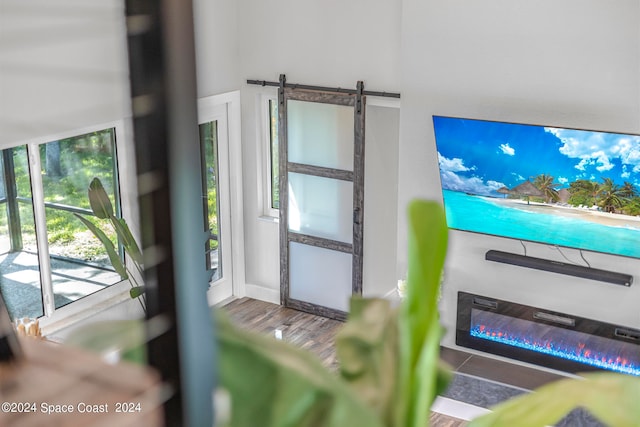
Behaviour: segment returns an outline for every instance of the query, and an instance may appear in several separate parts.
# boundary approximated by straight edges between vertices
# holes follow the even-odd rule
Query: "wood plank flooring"
[[[459,427],[467,425],[467,421],[434,412],[431,412],[429,417],[430,425],[434,427]]]
[[[241,298],[224,305],[223,309],[235,323],[238,327],[272,336],[279,330],[282,335],[282,339],[304,348],[317,355],[325,366],[335,372],[338,367],[334,346],[336,333],[343,324],[342,322],[305,313],[266,302],[245,298]],[[433,412],[430,416],[430,425],[437,427],[457,427],[465,425],[466,421]]]
[[[336,333],[343,323],[338,321],[309,314],[262,301],[244,298],[232,301],[223,308],[238,327],[272,336],[274,336],[279,330],[282,335],[282,339],[295,345],[308,350],[320,358],[324,366],[333,370],[337,370],[337,362],[334,345]]]

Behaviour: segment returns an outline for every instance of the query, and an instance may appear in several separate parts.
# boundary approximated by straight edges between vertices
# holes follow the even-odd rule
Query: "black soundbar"
[[[485,256],[486,260],[546,271],[599,281],[630,287],[634,276],[626,274],[593,268],[551,260],[532,257],[494,250],[488,250]]]

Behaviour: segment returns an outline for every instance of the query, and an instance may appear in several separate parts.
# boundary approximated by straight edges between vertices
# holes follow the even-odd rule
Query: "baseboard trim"
[[[251,298],[271,303],[280,305],[280,290],[272,289],[257,285],[253,284],[246,284],[245,289],[245,296]]]
[[[265,288],[267,287],[247,283],[245,286],[245,297],[251,298],[271,303],[280,305],[280,289]],[[400,299],[397,294],[397,290],[393,288],[382,297],[397,303],[401,300]]]
[[[431,408],[431,411],[439,413],[448,416],[468,421],[491,412],[490,410],[466,403],[441,396],[437,396]]]

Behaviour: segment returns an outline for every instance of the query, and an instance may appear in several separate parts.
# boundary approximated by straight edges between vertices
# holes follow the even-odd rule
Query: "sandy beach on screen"
[[[493,202],[532,212],[552,214],[570,218],[580,219],[608,226],[640,229],[640,217],[598,211],[594,209],[558,205],[533,202],[527,204],[526,200],[514,199],[509,199],[487,198]]]

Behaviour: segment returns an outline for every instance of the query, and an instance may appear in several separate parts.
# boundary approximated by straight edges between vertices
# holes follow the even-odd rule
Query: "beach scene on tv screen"
[[[634,135],[447,117],[434,116],[433,121],[447,223],[450,228],[543,243],[560,247],[568,247],[625,256],[640,257],[640,136]]]

